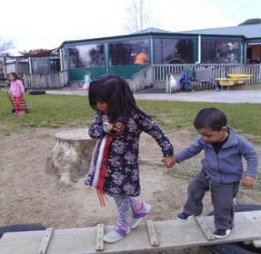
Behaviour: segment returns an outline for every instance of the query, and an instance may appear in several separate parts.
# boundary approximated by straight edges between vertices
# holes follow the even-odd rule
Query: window
[[[155,63],[158,64],[163,64],[192,63],[193,61],[193,45],[194,41],[190,39],[155,39],[154,47],[155,57]]]
[[[32,70],[33,74],[48,74],[49,72],[49,58],[47,57],[33,57],[35,58],[31,58],[32,64]]]
[[[203,63],[239,63],[240,61],[240,42],[235,40],[221,39],[202,39],[201,46],[201,59]]]
[[[105,65],[104,52],[104,45],[102,44],[90,44],[92,45],[73,46],[72,48],[72,46],[68,48],[69,56],[69,66],[73,68],[78,67],[100,67]]]
[[[141,65],[149,63],[149,40],[147,39],[145,40],[136,40],[126,41],[111,43],[109,45],[109,54],[110,64],[111,66],[116,65],[128,65],[139,64]]]

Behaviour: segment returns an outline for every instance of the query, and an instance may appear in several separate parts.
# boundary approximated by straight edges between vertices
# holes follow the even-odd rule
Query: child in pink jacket
[[[8,77],[11,84],[8,92],[10,97],[11,97],[14,99],[16,112],[14,113],[17,115],[23,115],[25,112],[22,110],[21,105],[21,100],[22,96],[25,91],[23,83],[20,77],[14,72],[12,72]]]

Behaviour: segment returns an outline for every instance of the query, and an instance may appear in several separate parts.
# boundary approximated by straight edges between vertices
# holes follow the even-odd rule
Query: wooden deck
[[[250,212],[244,212],[236,213],[235,220],[236,227],[228,238],[220,240],[212,240],[211,233],[214,229],[212,216],[206,217],[200,217],[198,222],[194,219],[187,221],[181,221],[175,220],[150,222],[141,224],[138,228],[134,230],[124,239],[114,244],[103,244],[102,239],[102,227],[83,228],[65,229],[61,229],[45,231],[37,231],[13,233],[6,233],[0,241],[0,254],[81,254],[108,253],[144,253],[149,250],[159,250],[174,249],[178,247],[198,246],[211,245],[222,243],[248,241],[252,241],[256,247],[261,247],[261,211],[252,211]],[[210,231],[210,237],[208,240],[204,231],[200,225],[202,221],[207,227],[208,235]],[[106,234],[111,227],[105,227]],[[51,239],[50,243],[47,238]],[[148,228],[150,232],[148,235]]]

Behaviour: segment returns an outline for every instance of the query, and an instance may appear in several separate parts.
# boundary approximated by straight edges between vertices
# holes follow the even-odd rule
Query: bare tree
[[[7,40],[4,39],[0,37],[0,54],[3,53],[7,53],[8,50],[14,47],[13,43],[11,41]]]
[[[125,30],[130,33],[138,32],[151,26],[153,22],[152,21],[152,17],[151,12],[152,14],[151,4],[150,0],[131,0],[131,5],[127,8],[126,13],[126,21],[124,27]]]

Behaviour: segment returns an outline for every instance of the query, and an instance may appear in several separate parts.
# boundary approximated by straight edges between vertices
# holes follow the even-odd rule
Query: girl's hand
[[[174,166],[176,162],[175,163],[175,159],[174,156],[170,156],[172,157],[163,157],[161,161],[162,161],[165,167],[170,168]]]
[[[242,181],[242,185],[247,188],[249,188],[253,187],[255,179],[255,178],[248,176],[244,176],[246,177],[243,177]]]
[[[112,130],[116,131],[117,132],[123,131],[125,129],[125,125],[121,122],[117,122],[113,124],[113,126]]]
[[[105,132],[110,133],[112,131],[113,127],[113,125],[107,122],[106,121],[103,125],[103,128]]]

